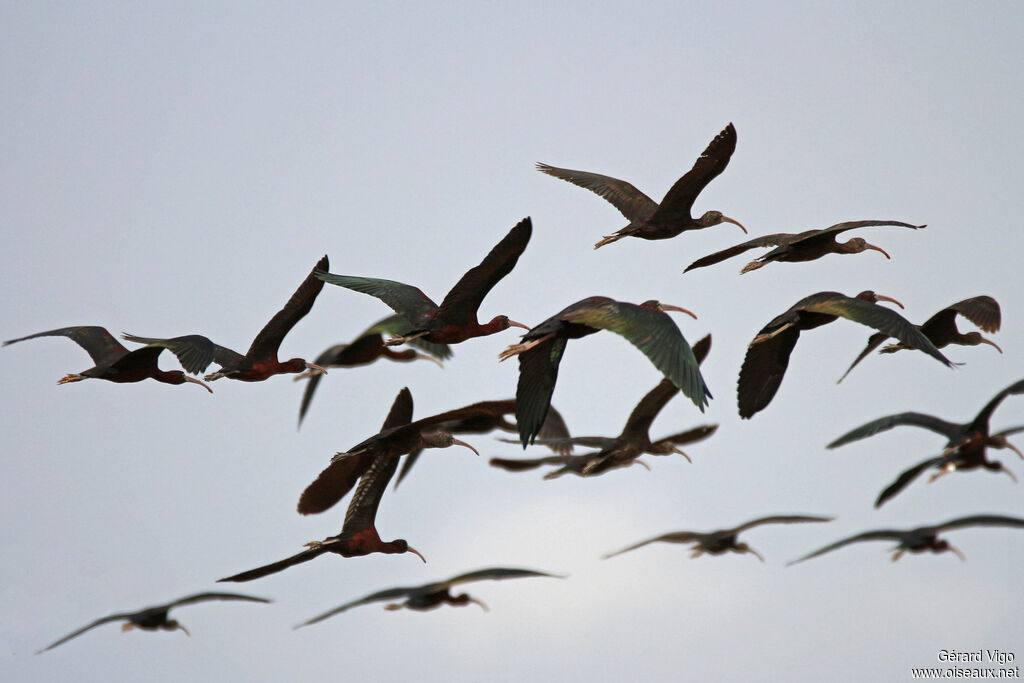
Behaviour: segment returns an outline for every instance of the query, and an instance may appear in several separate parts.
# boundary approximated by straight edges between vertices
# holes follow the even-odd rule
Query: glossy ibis
[[[382,496],[397,467],[398,459],[394,457],[368,455],[364,453],[361,457],[363,465],[358,476],[358,485],[347,509],[342,529],[339,535],[306,544],[308,549],[283,560],[221,579],[218,582],[245,582],[282,571],[292,566],[309,561],[327,552],[331,552],[346,557],[360,556],[378,552],[392,554],[413,553],[425,562],[425,558],[402,538],[383,543],[375,527],[375,517]],[[382,429],[388,430],[410,422],[414,404],[407,388],[398,393]]]
[[[278,374],[303,372],[307,369],[327,373],[323,368],[297,357],[281,363],[277,357],[279,347],[285,336],[311,309],[324,284],[311,271],[286,304],[264,327],[255,338],[246,354],[242,355],[228,348],[214,344],[212,360],[221,366],[219,370],[204,377],[206,381],[213,381],[222,377],[249,382],[258,382]],[[125,339],[142,343],[155,343],[159,340],[125,334]],[[330,266],[326,255],[315,264],[313,271],[326,269]]]
[[[679,447],[708,438],[717,429],[717,425],[704,425],[652,442],[649,435],[650,426],[662,409],[679,391],[667,377],[644,396],[630,414],[622,431],[617,437],[595,437],[594,436],[534,439],[535,444],[554,446],[565,444],[597,448],[601,450],[576,456],[554,456],[529,460],[515,460],[492,458],[489,464],[514,471],[521,471],[545,464],[561,465],[560,469],[548,473],[544,478],[551,479],[569,473],[585,476],[597,475],[609,470],[636,464],[644,464],[637,459],[643,454],[662,455],[679,454],[689,460],[688,456]],[[698,364],[702,362],[710,347],[710,334],[696,343],[692,349]]]
[[[764,558],[755,550],[746,544],[737,542],[737,536],[741,532],[759,525],[780,523],[784,524],[808,522],[832,522],[832,517],[786,515],[784,516],[769,516],[753,520],[736,527],[709,532],[680,531],[669,533],[643,541],[603,556],[606,559],[655,542],[682,543],[694,543],[692,558],[698,557],[702,554],[720,555],[730,551],[739,554],[750,553],[763,562]]]
[[[827,448],[832,449],[888,430],[901,425],[918,426],[947,437],[946,451],[945,455],[957,450],[990,447],[998,449],[1009,448],[1024,458],[1024,454],[1007,441],[1007,436],[1024,428],[1016,427],[994,434],[990,434],[990,419],[994,411],[1007,396],[1024,394],[1024,378],[1003,389],[992,398],[969,423],[952,423],[930,415],[916,412],[906,412],[884,416],[871,421],[850,431],[828,444]]]
[[[451,587],[465,583],[484,580],[500,580],[516,578],[539,577],[564,578],[563,576],[537,571],[523,569],[495,567],[465,573],[443,581],[410,587],[400,587],[382,590],[330,610],[295,627],[299,628],[319,622],[354,607],[375,602],[404,598],[404,602],[393,603],[385,606],[386,610],[396,610],[406,608],[421,611],[434,609],[444,604],[455,606],[461,606],[473,603],[488,611],[484,603],[466,594],[453,595],[448,591]]]
[[[842,317],[876,329],[932,356],[949,367],[954,365],[940,353],[922,332],[899,314],[876,304],[880,300],[902,305],[894,299],[867,290],[851,298],[837,292],[819,292],[801,299],[788,310],[768,323],[750,343],[739,375],[738,386],[738,405],[741,418],[749,418],[766,407],[777,392],[789,363],[789,358],[802,331],[813,329]]]
[[[188,596],[166,604],[150,607],[134,612],[115,613],[99,619],[65,636],[37,652],[36,654],[52,649],[100,625],[111,622],[125,620],[121,631],[127,631],[136,628],[147,630],[182,630],[189,636],[188,630],[175,620],[168,619],[169,610],[178,606],[213,600],[227,600],[269,603],[268,599],[233,593],[206,592]]]
[[[607,297],[593,296],[574,303],[530,330],[523,337],[523,342],[509,347],[498,356],[503,360],[519,354],[520,370],[516,396],[516,416],[521,442],[524,447],[536,437],[544,421],[557,378],[558,367],[568,340],[580,338],[607,329],[624,337],[635,346],[703,412],[711,396],[702,377],[693,351],[673,321],[664,311],[679,311],[695,317],[689,310],[650,300],[639,305],[616,301]]]
[[[514,434],[518,432],[517,425],[505,417],[514,414],[516,403],[514,398],[502,401],[486,402],[475,405],[481,410],[471,412],[464,417],[437,423],[432,429],[453,434],[485,434],[496,430]],[[551,440],[546,444],[555,452],[562,455],[571,454],[572,446],[567,425],[558,411],[552,405],[538,434],[541,438]],[[423,449],[419,448],[412,451],[406,456],[396,479],[395,488],[405,478],[418,459]]]
[[[860,220],[840,223],[823,229],[810,230],[795,234],[787,233],[771,234],[752,239],[727,249],[713,253],[691,263],[683,272],[698,268],[713,265],[754,248],[776,247],[771,251],[746,265],[740,272],[745,273],[763,266],[773,261],[784,262],[799,262],[816,260],[828,254],[854,254],[869,250],[877,250],[890,259],[889,254],[879,247],[870,244],[861,238],[855,238],[843,243],[837,242],[836,237],[843,232],[859,228],[875,226],[890,226],[921,229],[926,225],[915,225],[898,221]]]
[[[443,367],[440,361],[451,357],[451,351],[447,344],[434,344],[417,338],[410,344],[421,351],[412,349],[397,351],[388,348],[384,342],[384,334],[391,336],[402,333],[408,329],[408,323],[398,315],[392,315],[376,323],[363,332],[350,343],[331,346],[319,355],[314,361],[314,365],[326,368],[335,367],[353,367],[372,363],[380,358],[385,358],[398,362],[408,362],[420,359],[431,361]],[[295,380],[310,379],[304,391],[300,407],[299,422],[300,427],[322,376],[319,371],[310,371],[295,377]]]
[[[509,274],[526,247],[532,234],[532,220],[528,217],[518,223],[489,253],[479,265],[466,272],[445,297],[439,307],[417,287],[390,280],[331,274],[324,267],[317,272],[317,277],[326,282],[373,296],[381,300],[409,322],[406,333],[386,341],[388,345],[406,343],[419,338],[437,344],[455,344],[471,338],[493,334],[514,326],[529,330],[526,325],[511,320],[502,314],[484,325],[477,321],[477,311],[487,293],[504,277]]]
[[[788,563],[790,565],[815,557],[855,542],[877,540],[889,540],[898,541],[891,561],[897,561],[905,552],[920,553],[928,551],[935,553],[949,551],[955,553],[962,561],[966,559],[962,552],[949,544],[946,540],[937,538],[940,532],[973,526],[1024,527],[1024,519],[998,515],[975,515],[954,519],[936,526],[925,526],[907,530],[883,529],[865,532],[836,542]]]
[[[960,333],[956,325],[955,318],[959,314],[988,333],[999,331],[1001,324],[1001,313],[999,305],[992,297],[983,295],[969,298],[951,305],[935,314],[918,328],[933,344],[936,348],[943,348],[951,344],[969,346],[984,344],[992,345],[1002,354],[1001,348],[992,341],[983,337],[979,332]],[[837,382],[841,382],[856,365],[889,337],[880,332],[870,336],[867,345]],[[890,353],[907,348],[901,344],[890,344],[883,348],[879,353]]]
[[[189,372],[199,373],[208,365],[213,355],[213,346],[209,339],[197,335],[193,335],[160,340],[154,339],[144,347],[130,351],[116,340],[105,328],[97,326],[73,326],[39,333],[3,342],[4,346],[29,339],[47,336],[65,336],[86,350],[96,365],[90,369],[63,377],[57,384],[62,384],[94,378],[120,383],[132,383],[151,378],[164,383],[174,384],[195,383],[212,392],[210,388],[200,380],[189,377],[182,371],[163,371],[157,365],[158,357],[165,348],[169,349]]]
[[[659,205],[628,182],[595,173],[558,168],[541,163],[536,164],[537,170],[592,191],[608,201],[631,223],[612,235],[606,236],[595,244],[595,249],[625,237],[636,237],[649,240],[669,239],[685,231],[706,228],[726,222],[734,224],[747,232],[743,225],[717,211],[708,211],[695,220],[691,213],[692,205],[701,191],[725,169],[736,147],[736,130],[731,122],[711,142],[689,171],[670,188]]]

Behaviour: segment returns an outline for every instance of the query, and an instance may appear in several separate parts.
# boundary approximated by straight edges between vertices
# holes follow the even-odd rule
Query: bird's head
[[[511,320],[506,315],[500,315],[495,317],[483,327],[496,331],[502,331],[511,327],[517,327],[527,330],[531,329],[529,326],[522,323]]]
[[[1008,441],[1007,435],[1003,434],[990,435],[986,441],[985,445],[997,449],[1003,449],[1008,448],[1018,454],[1024,460],[1024,454],[1018,448]]]
[[[198,379],[190,377],[181,371],[172,371],[168,376],[174,384],[194,383],[204,388],[209,392],[212,393],[212,389],[204,382]]]
[[[663,312],[674,311],[685,313],[695,319],[698,317],[692,312],[687,309],[677,306],[663,303],[656,300],[649,300],[640,304],[641,308]]]
[[[881,248],[871,244],[862,238],[856,237],[840,245],[843,252],[846,253],[859,253],[868,250],[876,250],[883,254],[887,259],[891,258],[889,254]]]
[[[734,552],[741,554],[749,553],[753,555],[758,558],[761,562],[765,561],[762,555],[745,543],[736,543],[733,548]]]
[[[407,541],[403,539],[397,539],[387,543],[382,544],[379,552],[390,554],[402,554],[408,552],[416,555],[426,564],[426,559],[420,552],[408,545]]]
[[[959,344],[963,345],[972,346],[983,344],[987,344],[992,346],[1002,353],[1001,348],[994,342],[982,336],[979,332],[974,331],[966,334],[960,340]]]
[[[465,593],[453,596],[449,596],[446,600],[447,603],[454,606],[458,605],[458,606],[470,604],[477,604],[485,611],[489,611],[489,608],[481,601]]]
[[[457,445],[465,447],[471,450],[479,456],[479,452],[471,445],[456,438],[449,432],[437,431],[439,432],[427,432],[422,435],[422,440],[425,448],[445,448]]]
[[[293,358],[280,364],[280,373],[304,373],[300,376],[308,376],[316,374],[327,374],[327,370],[323,367],[306,361],[300,358]]]
[[[742,224],[735,220],[723,215],[720,211],[712,210],[704,213],[698,222],[702,227],[708,227],[724,223],[729,223],[739,226],[744,233],[748,233],[746,229]]]
[[[893,303],[902,309],[904,308],[903,304],[893,298],[877,293],[872,290],[865,290],[858,294],[855,298],[870,302],[871,303],[877,303],[880,301],[884,301]]]

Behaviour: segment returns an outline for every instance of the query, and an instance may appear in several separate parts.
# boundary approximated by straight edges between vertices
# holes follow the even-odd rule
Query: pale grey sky
[[[96,617],[219,587],[215,579],[296,553],[304,542],[338,533],[345,507],[306,519],[294,513],[298,495],[332,456],[376,432],[399,388],[410,387],[418,417],[515,393],[516,364],[496,362],[515,330],[461,344],[447,366],[386,364],[329,373],[300,433],[294,430],[302,387],[283,376],[258,384],[218,381],[211,396],[197,387],[91,381],[57,387],[55,381],[92,363],[67,339],[37,339],[0,350],[5,382],[0,500],[7,528],[0,565],[0,678],[7,680],[284,680],[320,674],[357,680],[909,680],[911,667],[938,666],[938,650],[1002,649],[1024,659],[1018,566],[1024,561],[1024,534],[1011,530],[963,530],[949,537],[968,556],[909,556],[893,565],[883,543],[856,545],[788,569],[785,562],[844,536],[877,527],[910,527],[974,513],[1024,514],[1020,488],[1004,475],[970,472],[916,484],[878,511],[873,499],[901,470],[940,451],[942,438],[910,427],[831,452],[824,444],[870,418],[911,409],[965,422],[996,392],[1024,375],[1019,273],[1022,158],[1021,9],[1012,3],[784,4],[490,3],[484,5],[176,3],[162,6],[7,2],[0,7],[2,157],[0,219],[6,233],[1,339],[82,323],[159,337],[197,332],[242,351],[325,252],[334,272],[401,279],[439,298],[523,216],[533,216],[534,236],[518,265],[486,298],[479,313],[537,323],[573,301],[596,294],[637,302],[652,298],[687,307],[700,319],[675,318],[691,343],[710,331],[715,341],[703,373],[714,398],[704,416],[683,398],[670,403],[651,430],[656,437],[705,422],[721,424],[714,438],[688,449],[694,464],[672,457],[586,480],[488,468],[486,458],[520,454],[519,447],[473,436],[482,458],[461,449],[426,453],[406,483],[383,499],[377,523],[383,539],[404,538],[427,556],[327,557],[238,588],[275,604],[198,604],[176,612],[193,636],[98,629],[37,658],[32,652]],[[595,252],[592,243],[626,224],[616,210],[593,194],[534,171],[535,161],[623,177],[658,200],[730,120],[739,133],[730,167],[699,196],[694,210],[719,209],[758,234],[824,227],[844,220],[887,219],[929,224],[924,232],[872,227],[855,233],[889,251],[767,267],[740,277],[742,258],[682,275],[690,261],[744,239],[728,224],[660,242],[626,239]],[[766,322],[812,291],[866,289],[899,298],[914,323],[965,297],[990,293],[1003,306],[1002,348],[948,348],[954,371],[916,352],[866,359],[841,386],[834,383],[868,338],[869,330],[844,320],[803,335],[774,403],[748,422],[737,418],[735,383],[746,345]],[[659,375],[624,339],[605,333],[569,344],[553,400],[575,433],[613,434]],[[468,588],[491,607],[391,613],[372,605],[296,632],[290,627],[340,603],[392,585],[414,585],[495,564],[572,574],[569,579],[490,582]],[[832,524],[762,527],[743,538],[766,556],[690,557],[684,546],[652,546],[604,562],[602,553],[675,529],[711,530],[774,512],[835,515]],[[311,358],[389,313],[373,298],[329,286],[282,346],[282,355]],[[993,429],[1024,423],[1024,398],[1009,397],[994,416]],[[1003,450],[992,454],[1024,478],[1024,462]]]

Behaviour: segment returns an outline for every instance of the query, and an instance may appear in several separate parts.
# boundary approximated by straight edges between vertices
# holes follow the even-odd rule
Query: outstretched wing
[[[546,418],[557,377],[559,364],[567,343],[566,339],[556,337],[545,341],[526,351],[519,354],[519,374],[516,396],[516,420],[521,442],[524,448],[534,440]]]
[[[564,578],[563,576],[540,571],[515,568],[494,567],[465,573],[435,584],[431,584],[431,588],[437,589],[448,588],[459,584],[484,580],[501,580],[514,578],[539,577]]]
[[[376,592],[359,599],[343,604],[302,623],[295,626],[295,629],[317,623],[354,607],[374,602],[394,599],[406,596],[417,589],[419,587],[397,587]]]
[[[477,311],[483,299],[500,280],[510,273],[529,242],[532,232],[532,221],[528,216],[514,226],[509,232],[488,254],[479,265],[466,272],[447,294],[437,310],[436,318],[446,323],[460,326],[476,322]]]
[[[835,448],[860,439],[866,438],[901,425],[908,425],[921,427],[945,436],[950,440],[959,439],[965,426],[952,423],[933,416],[916,412],[904,412],[875,419],[848,432],[826,446],[830,449]]]
[[[15,339],[4,341],[3,346],[30,339],[47,336],[64,336],[70,339],[83,348],[90,356],[97,366],[103,365],[128,352],[126,348],[121,344],[105,328],[97,326],[73,326],[38,333]]]
[[[536,166],[537,170],[557,178],[567,181],[594,192],[608,201],[620,211],[625,218],[632,222],[642,221],[650,217],[658,208],[658,204],[628,182],[611,177],[595,173],[558,168],[537,162]]]
[[[316,276],[324,282],[343,287],[378,298],[414,326],[416,322],[433,315],[438,306],[418,288],[404,283],[390,280],[355,276],[339,275],[317,270]]]
[[[685,543],[697,542],[704,538],[705,534],[697,532],[687,531],[678,531],[669,533],[642,541],[617,551],[604,555],[603,558],[605,559],[636,549],[655,542]]]
[[[329,546],[321,546],[308,549],[283,560],[266,565],[218,580],[218,582],[246,582],[282,571],[292,566],[309,561],[328,551]]]
[[[571,459],[579,456],[555,455],[532,459],[519,459],[491,458],[488,464],[510,471],[523,471],[535,469],[540,466],[548,464],[557,465],[562,465],[571,461]]]
[[[999,515],[973,515],[951,520],[935,527],[936,531],[949,530],[971,526],[994,526],[1019,528],[1024,527],[1024,519]]]
[[[729,123],[709,144],[690,170],[685,174],[669,189],[654,214],[653,218],[660,221],[669,221],[689,219],[692,206],[696,198],[709,182],[723,172],[736,148],[737,136],[733,124]]]
[[[916,479],[926,470],[941,463],[945,459],[942,455],[937,457],[930,458],[902,472],[895,481],[880,493],[874,504],[874,508],[879,508],[887,501],[895,496]]]
[[[824,236],[834,236],[838,234],[849,230],[866,227],[881,226],[903,227],[913,229],[924,229],[927,225],[916,225],[898,221],[872,220],[861,220],[859,221],[851,221],[839,223],[824,229],[807,231],[796,235],[791,244],[797,244],[801,242],[822,238]]]
[[[246,601],[264,603],[268,603],[273,602],[268,599],[241,594],[234,593],[214,592],[204,592],[184,597],[162,606],[165,611],[177,606],[215,600],[222,601]]]
[[[852,297],[837,297],[806,305],[803,309],[808,312],[836,315],[873,328],[889,336],[894,337],[908,347],[920,350],[935,358],[948,367],[954,366],[918,328],[893,310],[868,301]]]
[[[204,371],[214,361],[215,345],[210,339],[201,335],[189,335],[166,339],[156,338],[147,338],[122,332],[122,338],[128,341],[168,349],[176,356],[184,369],[191,374],[198,374]]]
[[[729,248],[711,254],[695,261],[684,269],[684,273],[697,268],[713,265],[755,248],[761,247],[765,248],[789,244],[794,235],[787,233],[779,233],[766,235],[752,239]]]
[[[834,521],[832,517],[797,515],[774,515],[752,520],[734,528],[732,532],[736,534],[748,529],[765,524],[784,524],[810,522],[825,522]]]
[[[279,347],[286,334],[310,311],[317,296],[323,288],[323,282],[316,276],[316,272],[329,270],[329,258],[325,255],[317,263],[285,305],[264,327],[257,335],[245,355],[255,362],[276,360]]]
[[[1024,392],[1024,380],[1020,380],[1001,391],[989,401],[972,421],[971,428],[979,430],[983,429],[987,431],[989,421],[993,412],[1006,397],[1010,395],[1018,395]]]
[[[986,332],[995,332],[999,330],[1001,325],[1001,313],[999,305],[993,297],[982,295],[960,301],[940,311],[927,320],[921,327],[922,331],[931,338],[935,333],[946,337],[955,336],[956,330],[955,318],[959,314]]]
[[[787,565],[792,565],[821,555],[847,545],[858,542],[876,540],[894,540],[902,542],[907,532],[900,530],[884,529],[865,532],[836,542],[795,560],[788,562]]]
[[[653,421],[664,407],[679,391],[671,379],[665,378],[642,398],[630,414],[622,431],[620,438],[635,435],[642,437],[648,437],[650,427]]]
[[[697,361],[692,350],[673,320],[664,312],[625,302],[605,301],[591,306],[579,308],[563,314],[562,319],[569,322],[612,331],[624,337],[635,346],[703,412],[711,395],[701,375]]]
[[[885,341],[888,337],[885,333],[877,332],[870,336],[866,346],[840,378],[837,380],[837,384],[842,382],[852,369],[868,355]]]
[[[783,327],[772,336],[751,344],[748,348],[738,378],[737,391],[739,415],[746,420],[763,409],[770,403],[780,386],[789,362],[790,356],[799,338],[800,330],[795,326]]]
[[[56,647],[100,625],[114,621],[125,620],[135,615],[135,613],[118,613],[97,619],[89,624],[78,629],[68,634],[47,646],[37,651],[36,655]]]

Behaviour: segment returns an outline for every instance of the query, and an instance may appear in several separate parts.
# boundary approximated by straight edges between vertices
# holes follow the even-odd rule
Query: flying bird
[[[921,427],[947,437],[946,453],[966,448],[989,447],[997,449],[1009,448],[1024,459],[1024,454],[1006,440],[1008,435],[1024,430],[1024,427],[1016,427],[994,434],[990,434],[990,419],[995,410],[1007,396],[1024,394],[1024,378],[998,392],[977,414],[969,423],[953,423],[931,415],[915,412],[907,412],[883,416],[860,426],[850,431],[828,444],[827,448],[832,449],[904,425]]]
[[[58,385],[93,378],[119,383],[130,383],[151,379],[170,384],[196,383],[212,393],[210,388],[200,380],[187,376],[183,371],[165,371],[158,368],[157,359],[164,349],[169,349],[189,372],[199,373],[208,365],[213,355],[213,346],[209,339],[196,335],[146,342],[146,346],[130,351],[120,343],[105,328],[97,326],[73,326],[38,333],[3,342],[3,346],[30,339],[47,336],[66,336],[87,351],[96,366],[78,373],[69,374],[59,380]]]
[[[543,163],[536,163],[537,170],[592,191],[608,201],[619,210],[630,223],[612,235],[606,236],[595,244],[595,249],[625,237],[636,237],[649,240],[669,239],[685,231],[706,228],[726,222],[734,224],[747,232],[743,225],[717,211],[708,211],[695,220],[691,213],[692,205],[702,190],[725,169],[736,147],[736,130],[731,122],[715,137],[695,163],[691,170],[675,182],[659,205],[628,182],[595,173],[553,167]]]
[[[390,280],[332,274],[321,268],[316,274],[322,281],[376,297],[385,303],[408,322],[408,331],[385,342],[389,345],[407,343],[419,338],[437,344],[456,344],[471,338],[494,334],[512,326],[529,329],[526,325],[511,320],[502,314],[485,324],[478,323],[477,312],[486,294],[503,278],[510,273],[529,242],[532,232],[532,220],[528,217],[518,223],[488,254],[481,263],[468,271],[452,288],[438,306],[417,287]]]
[[[920,229],[927,227],[898,221],[863,220],[839,223],[824,229],[809,230],[799,233],[782,233],[766,235],[752,239],[727,249],[716,252],[693,262],[684,271],[713,265],[754,248],[776,247],[766,254],[749,263],[741,270],[741,274],[754,270],[774,261],[781,262],[799,262],[816,260],[828,254],[854,254],[869,250],[875,250],[890,258],[886,251],[858,237],[842,243],[836,241],[836,237],[843,232],[859,228],[877,226],[890,226]]]
[[[334,608],[295,627],[299,628],[319,622],[354,607],[374,602],[400,599],[404,598],[404,602],[391,603],[384,607],[388,610],[396,610],[406,608],[421,611],[434,609],[444,604],[455,606],[461,606],[473,603],[488,611],[487,606],[479,600],[465,593],[453,596],[448,589],[454,586],[465,583],[484,580],[501,580],[515,578],[538,577],[565,578],[563,576],[537,571],[523,569],[495,567],[470,572],[453,577],[444,581],[411,587],[400,587],[383,590]]]
[[[207,592],[187,596],[166,604],[150,607],[134,612],[115,613],[98,619],[83,627],[65,636],[37,652],[39,654],[58,646],[96,627],[106,623],[123,620],[122,631],[127,631],[136,628],[147,630],[182,630],[189,636],[188,630],[176,620],[168,619],[169,610],[178,606],[213,600],[226,600],[270,603],[268,599],[233,593]]]
[[[516,403],[514,398],[502,401],[486,402],[477,405],[481,410],[469,411],[462,417],[434,424],[431,429],[452,434],[485,434],[496,430],[515,434],[518,430],[517,424],[508,420],[506,416],[514,414]],[[550,441],[547,445],[556,453],[563,455],[570,454],[573,448],[567,425],[558,411],[552,405],[538,435]],[[406,455],[396,478],[395,489],[400,484],[417,461],[423,449],[418,448]]]
[[[306,544],[308,549],[282,560],[221,579],[218,582],[245,582],[282,571],[292,566],[309,561],[325,553],[330,552],[346,557],[360,556],[378,552],[390,554],[413,553],[426,563],[424,556],[413,548],[403,538],[384,543],[380,538],[375,526],[375,517],[383,494],[397,467],[398,458],[363,454],[360,461],[365,463],[358,476],[358,484],[347,509],[342,529],[339,535]],[[413,402],[409,389],[405,388],[397,395],[383,427],[384,431],[410,422],[413,410]]]
[[[300,373],[308,369],[326,374],[326,369],[296,357],[282,363],[277,357],[279,348],[285,336],[310,310],[324,284],[311,272],[280,311],[268,322],[255,338],[245,356],[227,348],[213,343],[212,361],[221,366],[219,370],[204,377],[209,382],[223,377],[250,382],[262,381],[276,374],[291,373]],[[154,339],[125,334],[124,339],[140,343],[155,344],[165,340]],[[325,254],[314,267],[314,271],[329,268],[328,258]]]
[[[643,541],[603,556],[606,559],[655,542],[682,543],[694,543],[691,557],[695,558],[705,553],[718,555],[728,552],[734,552],[738,554],[751,553],[764,563],[764,558],[755,550],[746,544],[737,542],[738,533],[762,524],[816,522],[832,522],[832,517],[798,516],[769,516],[753,520],[736,527],[709,532],[679,531],[665,534]]]
[[[492,458],[489,464],[513,471],[520,471],[546,464],[561,465],[560,469],[549,472],[544,478],[551,479],[569,473],[585,476],[597,475],[609,470],[644,463],[638,459],[642,454],[662,455],[679,454],[690,459],[679,447],[708,438],[717,429],[717,425],[704,425],[652,442],[649,435],[650,426],[663,408],[680,390],[668,379],[663,379],[657,386],[646,394],[631,412],[621,433],[616,437],[585,436],[535,439],[533,443],[550,446],[575,445],[598,448],[598,451],[575,456],[559,455],[542,458],[519,460]],[[710,347],[710,334],[695,343],[692,349],[698,364],[702,362]]]
[[[801,332],[819,327],[842,317],[873,328],[898,339],[909,347],[921,350],[949,367],[954,365],[939,352],[923,333],[896,312],[878,305],[876,301],[889,301],[903,308],[897,300],[867,290],[852,298],[836,292],[819,292],[801,299],[788,310],[768,323],[750,343],[738,378],[738,405],[741,418],[749,418],[769,405],[780,386],[794,348]]]
[[[865,532],[836,542],[788,563],[790,565],[807,560],[855,542],[877,540],[892,540],[898,542],[891,560],[896,562],[905,552],[920,553],[928,551],[935,553],[949,551],[954,553],[962,560],[966,559],[962,552],[951,545],[944,539],[938,539],[938,533],[972,526],[1005,527],[1024,528],[1024,519],[998,515],[975,515],[954,519],[936,526],[925,526],[907,530],[883,529]]]
[[[559,363],[568,340],[580,338],[607,329],[624,337],[635,346],[703,412],[711,395],[701,375],[696,358],[681,332],[665,311],[679,311],[697,317],[686,309],[650,300],[638,305],[595,296],[576,302],[528,331],[523,337],[523,342],[509,347],[500,354],[501,361],[519,354],[520,370],[516,396],[516,419],[523,448],[535,439],[546,416],[557,377]]]
[[[396,351],[386,346],[384,342],[384,335],[402,334],[409,326],[399,315],[392,315],[376,323],[363,332],[348,344],[339,344],[329,347],[314,360],[314,365],[326,368],[339,367],[353,367],[372,363],[381,357],[398,362],[409,362],[419,359],[431,361],[443,367],[441,361],[451,357],[451,351],[447,344],[434,344],[417,338],[410,344],[420,350],[411,349]],[[300,426],[322,377],[320,371],[308,371],[295,377],[294,380],[309,379],[304,391],[300,407],[299,420]]]
[[[1001,313],[999,305],[994,298],[984,295],[969,298],[951,305],[935,314],[917,328],[931,341],[935,347],[940,349],[952,344],[967,346],[986,344],[993,346],[1002,354],[1001,348],[994,342],[984,337],[979,332],[959,333],[955,320],[959,314],[986,332],[992,333],[998,331],[1001,325]],[[889,337],[880,332],[871,335],[865,348],[836,383],[842,382],[852,369]],[[882,348],[880,353],[892,353],[907,348],[901,344],[891,344]]]

